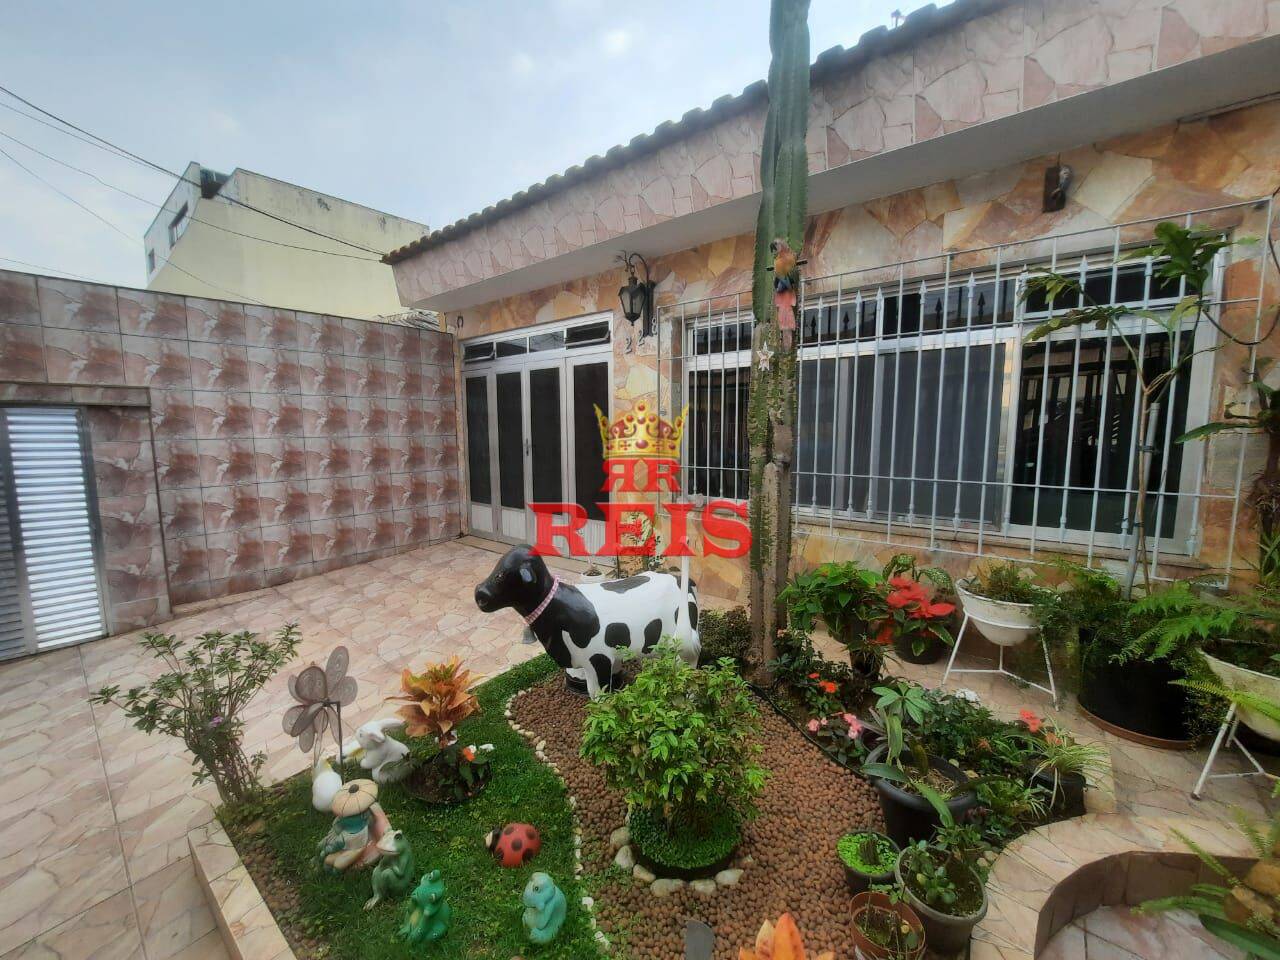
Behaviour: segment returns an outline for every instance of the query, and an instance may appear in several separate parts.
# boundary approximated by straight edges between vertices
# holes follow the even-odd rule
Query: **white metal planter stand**
[[[959,651],[962,639],[972,619],[967,611],[964,616],[961,628],[956,637],[948,663],[941,682],[944,687],[951,674],[1001,674],[1028,686],[1049,694],[1056,708],[1058,701],[1055,682],[1046,641],[1041,631],[1039,638],[1044,655],[1049,686],[1047,687],[1029,680],[1004,667],[1004,654],[1007,644],[997,644],[999,650],[998,665],[994,668],[954,668],[954,662]],[[1014,630],[1024,630],[1026,625],[1004,623],[982,619],[977,622]]]
[[[1253,755],[1238,738],[1238,731],[1240,723],[1236,705],[1232,704],[1225,719],[1218,732],[1203,769],[1192,792],[1193,799],[1200,799],[1205,782],[1210,779],[1224,779],[1263,776],[1274,780],[1278,778],[1267,772]],[[1211,770],[1224,743],[1228,748],[1235,746],[1255,768],[1251,771],[1240,773],[1212,774]]]

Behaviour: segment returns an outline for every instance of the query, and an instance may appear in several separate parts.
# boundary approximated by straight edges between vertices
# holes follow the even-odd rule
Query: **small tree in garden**
[[[1136,497],[1128,532],[1133,536],[1125,585],[1125,596],[1131,595],[1138,566],[1142,567],[1148,589],[1150,577],[1147,561],[1147,498],[1155,436],[1155,414],[1170,387],[1198,355],[1218,348],[1194,349],[1196,331],[1201,321],[1217,322],[1209,315],[1206,290],[1216,255],[1233,244],[1218,231],[1189,229],[1172,222],[1161,222],[1154,228],[1154,243],[1126,254],[1124,260],[1151,258],[1155,276],[1185,292],[1181,300],[1166,312],[1114,304],[1099,304],[1089,296],[1079,278],[1049,271],[1031,277],[1021,294],[1023,300],[1041,293],[1050,305],[1063,302],[1080,304],[1053,316],[1030,331],[1026,342],[1039,342],[1059,330],[1085,325],[1108,331],[1123,346],[1132,361],[1138,389],[1138,414],[1134,443],[1136,455]],[[1156,323],[1169,337],[1171,362],[1168,369],[1154,374],[1148,371],[1139,336],[1125,333],[1123,321],[1132,316]],[[1184,335],[1182,325],[1190,317],[1192,328]],[[1185,350],[1178,348],[1185,336]]]
[[[231,634],[211,630],[188,643],[172,635],[146,633],[139,645],[169,669],[145,686],[134,687],[122,694],[119,686],[104,687],[89,698],[94,705],[111,704],[120,707],[137,728],[147,733],[158,732],[180,738],[196,759],[195,782],[213,781],[224,804],[239,804],[252,799],[259,789],[258,774],[266,758],[262,752],[248,758],[242,749],[243,709],[260,689],[295,655],[301,638],[295,623],[283,626],[272,639],[264,640],[247,630]]]
[[[767,772],[756,762],[761,752],[759,713],[746,684],[726,660],[699,670],[684,663],[673,643],[664,643],[657,656],[647,662],[631,685],[588,704],[581,755],[603,769],[607,784],[623,793],[630,808],[648,811],[663,822],[669,834],[708,828],[727,811],[739,818],[754,814],[753,800],[763,787]]]
[[[807,164],[806,134],[809,105],[809,35],[807,21],[809,0],[772,0],[769,35],[772,58],[768,80],[769,103],[761,150],[762,199],[757,221],[752,302],[756,320],[752,343],[752,383],[748,409],[750,520],[752,539],[750,551],[750,602],[752,618],[752,645],[747,665],[758,679],[767,679],[768,665],[775,657],[774,638],[786,621],[777,597],[789,573],[791,538],[791,459],[794,447],[797,365],[794,335],[799,298],[793,286],[788,297],[774,305],[775,261],[774,241],[781,238],[797,255],[802,250],[806,216]],[[798,275],[784,278],[787,283],[798,281]]]

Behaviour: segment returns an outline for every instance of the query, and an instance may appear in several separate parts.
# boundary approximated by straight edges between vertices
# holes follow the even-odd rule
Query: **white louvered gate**
[[[97,525],[79,409],[58,407],[8,407],[0,418],[0,480],[3,484],[5,513],[0,534],[0,660],[102,637],[106,633],[99,575]]]

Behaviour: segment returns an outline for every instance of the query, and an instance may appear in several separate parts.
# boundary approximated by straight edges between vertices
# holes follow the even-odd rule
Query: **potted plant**
[[[1050,720],[1040,718],[1032,711],[1025,709],[1020,712],[1020,721],[1027,728],[1026,740],[1031,750],[1031,757],[1025,762],[1030,784],[1044,790],[1049,797],[1048,811],[1054,819],[1065,819],[1085,815],[1085,792],[1091,779],[1096,780],[1106,769],[1107,749],[1098,745],[1081,743]]]
[[[907,903],[879,891],[867,891],[856,894],[852,902],[852,937],[856,955],[871,960],[913,960],[922,956],[926,943],[926,934],[919,916]]]
[[[578,578],[578,583],[583,585],[601,582],[607,578],[607,573],[593,561],[589,561],[586,570],[581,573]]]
[[[756,762],[761,752],[759,711],[745,681],[731,667],[718,663],[702,668],[691,667],[680,658],[674,643],[666,642],[626,688],[588,703],[581,755],[601,768],[607,784],[623,793],[630,811],[631,846],[637,861],[660,876],[694,879],[715,874],[728,862],[741,839],[741,824],[755,814],[754,799],[763,787],[767,771]]]
[[[905,901],[919,914],[930,948],[938,954],[953,955],[965,949],[973,928],[987,913],[987,899],[982,879],[962,858],[945,849],[920,840],[901,850],[895,870]]]
[[[900,847],[888,836],[874,831],[862,830],[843,835],[837,843],[837,853],[844,868],[847,885],[852,893],[861,893],[873,885],[884,885],[892,882]]]
[[[406,667],[401,676],[402,694],[388,699],[405,702],[396,712],[405,722],[404,733],[410,740],[410,770],[404,782],[407,789],[429,803],[457,803],[474,796],[487,785],[491,773],[486,751],[458,744],[458,728],[463,720],[479,711],[478,702],[471,689],[480,679],[461,667],[460,661],[455,657],[447,662],[429,664],[421,674],[415,674]]]
[[[964,612],[990,642],[999,646],[1010,647],[1018,645],[1038,632],[1040,628],[1037,605],[1052,600],[1053,590],[1033,583],[1029,573],[1010,561],[989,564],[971,576],[958,582],[956,587]]]
[[[930,836],[943,821],[938,810],[945,809],[955,818],[976,805],[977,798],[965,774],[953,764],[928,754],[920,740],[907,741],[904,731],[904,718],[919,727],[931,705],[922,688],[907,684],[875,688],[880,697],[872,712],[884,733],[884,741],[871,752],[860,771],[871,780],[878,793],[888,835],[901,845]]]
[[[894,649],[900,659],[912,664],[930,664],[938,661],[954,641],[951,628],[955,608],[955,591],[951,578],[944,570],[932,567],[919,568],[912,554],[898,554],[889,559],[882,572],[886,585],[882,618],[873,628],[880,644],[891,635]]]
[[[848,648],[851,668],[872,683],[879,677],[883,659],[882,651],[869,639],[869,627],[884,618],[884,577],[878,572],[866,569],[853,561],[824,563],[813,570],[795,575],[779,594],[779,601],[786,604],[791,628],[805,634],[811,633],[818,621],[822,621],[831,635]]]

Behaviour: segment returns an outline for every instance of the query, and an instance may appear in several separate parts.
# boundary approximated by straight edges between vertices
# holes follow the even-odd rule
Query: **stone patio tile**
[[[146,948],[147,960],[170,960],[187,947],[217,928],[204,890],[195,875],[192,860],[189,856],[174,862],[133,885],[141,934]]]
[[[177,953],[173,955],[172,960],[230,960],[230,956],[227,951],[220,932],[215,929],[195,942],[184,947]]]
[[[43,933],[21,946],[0,955],[0,960],[135,960],[143,956],[141,940],[129,890],[122,890],[76,916]]]
[[[136,882],[188,856],[189,848],[186,837],[190,830],[213,819],[216,794],[212,796],[202,790],[199,794],[185,796],[159,808],[147,810],[119,823],[121,840],[131,875]]]

